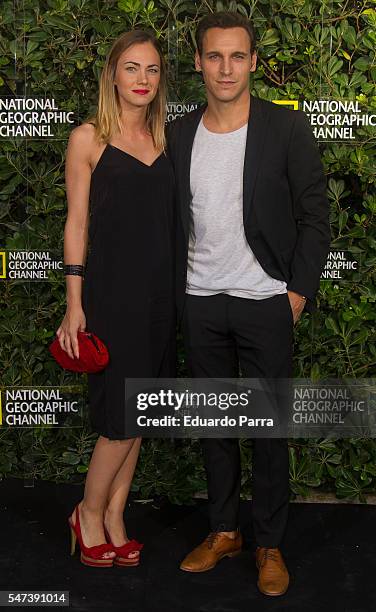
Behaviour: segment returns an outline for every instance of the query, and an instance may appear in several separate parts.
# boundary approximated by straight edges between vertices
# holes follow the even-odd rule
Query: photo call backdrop
[[[189,111],[206,99],[201,75],[194,71],[194,33],[198,20],[210,11],[232,10],[252,19],[257,37],[258,68],[250,80],[251,94],[307,113],[318,142],[327,179],[332,238],[331,251],[321,280],[316,313],[303,315],[295,329],[295,378],[358,380],[376,375],[375,316],[376,213],[374,149],[374,128],[376,117],[375,77],[376,19],[375,3],[351,0],[245,0],[240,2],[109,0],[1,0],[0,16],[0,477],[23,477],[26,487],[38,479],[82,484],[97,435],[90,430],[86,409],[87,399],[85,376],[61,370],[47,351],[65,312],[65,280],[62,269],[64,224],[67,210],[64,180],[65,151],[70,130],[95,111],[99,76],[112,41],[121,33],[132,28],[153,29],[161,41],[169,67],[168,121]],[[300,495],[308,499],[317,491],[360,502],[376,492],[376,440],[367,437],[342,439],[294,439],[290,441],[290,481],[292,496]],[[171,502],[188,503],[206,488],[199,440],[144,439],[132,491],[143,500],[167,496]],[[4,419],[6,397],[17,401],[45,400],[57,402],[58,422],[30,426],[31,420]],[[248,440],[240,440],[243,467],[242,496],[251,495],[252,443]],[[179,336],[179,376],[187,376],[181,340]]]

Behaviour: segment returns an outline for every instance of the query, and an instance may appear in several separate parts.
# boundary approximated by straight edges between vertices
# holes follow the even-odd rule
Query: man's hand
[[[299,319],[306,303],[306,299],[302,296],[292,291],[287,291],[293,315],[294,326]]]

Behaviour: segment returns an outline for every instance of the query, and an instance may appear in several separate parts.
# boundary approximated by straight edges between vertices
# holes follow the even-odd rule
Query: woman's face
[[[150,41],[143,43],[135,43],[121,54],[118,60],[115,75],[114,82],[117,87],[118,94],[121,101],[126,104],[138,107],[147,106],[154,98],[157,92],[160,80],[160,58],[158,52]]]

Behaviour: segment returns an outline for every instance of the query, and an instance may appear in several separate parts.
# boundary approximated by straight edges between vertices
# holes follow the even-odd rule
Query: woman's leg
[[[102,436],[99,436],[92,455],[86,480],[84,496],[79,505],[80,521],[83,539],[86,546],[92,546],[101,544],[106,542],[103,526],[104,513],[107,506],[107,502],[112,482],[125,461],[135,442],[135,439],[117,440],[111,440]],[[109,553],[105,556],[113,557],[115,553]],[[73,524],[75,521],[74,513],[72,514]]]
[[[104,522],[112,541],[115,546],[120,546],[129,540],[128,539],[123,518],[125,507],[132,481],[139,453],[141,442],[141,438],[135,438],[132,447],[122,464],[112,482],[108,497],[108,503],[104,517]],[[130,553],[130,557],[134,557],[138,556],[139,552]]]

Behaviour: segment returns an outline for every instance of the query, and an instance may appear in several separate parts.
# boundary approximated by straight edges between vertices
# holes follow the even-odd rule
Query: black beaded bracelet
[[[67,275],[71,275],[84,276],[85,267],[82,265],[64,265],[64,274]]]

